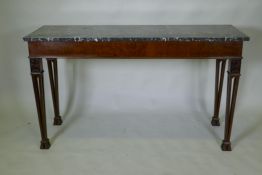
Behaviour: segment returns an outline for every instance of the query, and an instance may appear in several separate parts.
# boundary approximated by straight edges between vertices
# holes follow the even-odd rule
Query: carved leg
[[[40,58],[30,58],[30,63],[32,79],[35,96],[36,105],[38,114],[39,123],[41,134],[41,142],[40,149],[49,149],[50,145],[49,138],[48,140],[47,133],[46,119],[45,104],[44,87],[43,70],[42,59]]]
[[[223,151],[231,151],[231,144],[230,140],[234,113],[236,100],[238,87],[239,83],[240,73],[241,63],[241,59],[231,59],[230,61],[229,59],[228,75],[227,94],[226,110],[225,127],[224,139],[222,143],[221,147]]]
[[[220,126],[219,118],[219,114],[221,99],[222,90],[223,86],[224,76],[226,60],[224,59],[217,59],[216,62],[216,70],[215,87],[215,92],[214,109],[214,114],[211,121],[212,126]]]
[[[48,58],[47,60],[49,75],[51,88],[52,94],[53,103],[54,111],[55,115],[53,124],[56,125],[61,125],[63,121],[60,115],[59,108],[59,97],[58,84],[58,80],[57,63],[57,59],[53,58]]]

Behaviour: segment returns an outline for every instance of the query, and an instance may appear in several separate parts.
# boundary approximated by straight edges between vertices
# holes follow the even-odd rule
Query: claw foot
[[[231,146],[231,142],[225,141],[223,140],[221,147],[222,150],[225,151],[232,151]]]
[[[219,118],[217,118],[213,117],[211,121],[211,125],[214,126],[220,126],[220,123]]]
[[[40,149],[49,149],[51,145],[49,141],[49,139],[47,139],[42,141],[41,142]]]
[[[55,117],[54,120],[53,125],[61,125],[63,122],[61,116],[57,116],[59,117]]]

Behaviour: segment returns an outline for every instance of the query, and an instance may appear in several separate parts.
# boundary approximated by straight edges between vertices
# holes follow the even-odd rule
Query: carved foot
[[[42,141],[41,142],[40,149],[49,149],[51,145],[49,141],[49,139],[47,139]]]
[[[211,121],[211,125],[214,126],[220,126],[220,123],[219,118],[215,118],[213,117]]]
[[[61,116],[57,116],[59,117],[54,117],[54,120],[53,125],[61,125],[63,122]]]
[[[221,147],[222,151],[232,151],[231,146],[231,142],[225,141],[223,140]]]

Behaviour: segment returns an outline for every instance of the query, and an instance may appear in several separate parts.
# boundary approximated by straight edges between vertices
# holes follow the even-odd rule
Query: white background
[[[258,0],[155,0],[48,0],[0,0],[0,174],[47,174],[136,174],[210,174],[261,174],[262,152],[262,126],[261,92],[262,86],[261,78],[262,21],[262,2]],[[48,132],[53,147],[48,151],[39,149],[40,134],[38,124],[28,61],[27,44],[22,41],[22,37],[41,26],[48,25],[67,24],[175,24],[232,24],[251,37],[251,41],[244,44],[244,57],[232,136],[233,152],[220,152],[220,143],[223,138],[225,91],[222,99],[221,118],[221,127],[214,128],[209,125],[213,110],[215,60],[209,60],[87,60],[59,60],[60,103],[61,113],[64,119],[64,126],[56,127],[52,126],[53,112],[47,70],[45,74],[46,103]]]

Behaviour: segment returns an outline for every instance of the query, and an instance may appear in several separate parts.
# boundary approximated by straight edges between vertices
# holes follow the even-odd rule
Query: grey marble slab
[[[24,37],[23,36],[24,41],[73,41],[77,42],[84,41],[93,41],[97,42],[110,41],[211,41],[248,41],[249,37],[240,31],[232,25],[50,25],[46,25],[41,27],[35,31]]]

